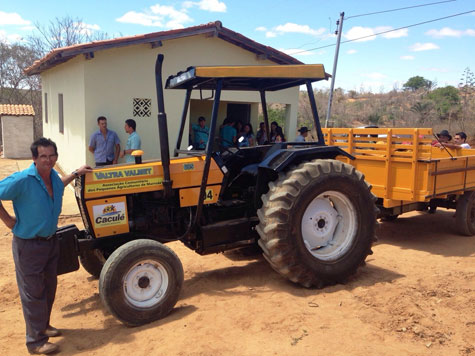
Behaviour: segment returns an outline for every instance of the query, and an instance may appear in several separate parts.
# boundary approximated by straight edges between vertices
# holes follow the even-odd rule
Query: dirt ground
[[[163,319],[144,326],[132,328],[125,327],[104,310],[98,294],[98,282],[82,270],[59,277],[58,290],[51,323],[63,331],[63,336],[52,340],[61,346],[61,355],[285,355],[377,356],[393,355],[475,355],[475,237],[465,237],[454,234],[455,222],[453,210],[442,210],[433,215],[418,213],[405,214],[394,222],[378,224],[377,233],[379,240],[373,248],[374,254],[368,257],[367,264],[346,284],[319,289],[305,289],[288,282],[273,271],[262,257],[215,254],[202,257],[189,250],[179,242],[168,245],[180,256],[185,272],[185,280],[180,299],[171,314]],[[24,343],[24,323],[15,278],[11,250],[11,232],[1,224],[0,236],[0,356],[28,355]],[[7,165],[0,161],[1,177],[17,168],[13,164]],[[74,223],[81,225],[80,218],[62,217],[59,225]]]

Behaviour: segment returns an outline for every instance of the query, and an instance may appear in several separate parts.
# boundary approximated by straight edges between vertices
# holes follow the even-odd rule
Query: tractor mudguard
[[[335,146],[314,146],[314,147],[294,149],[278,149],[273,152],[270,152],[259,165],[259,169],[269,169],[279,173],[284,170],[290,165],[296,165],[304,161],[308,161],[316,159],[333,159],[340,154],[353,160],[356,158],[340,148]]]
[[[281,148],[276,147],[270,150],[262,162],[258,166],[256,190],[256,196],[257,208],[261,207],[260,196],[267,191],[269,182],[277,179],[279,173],[283,171],[288,167],[292,165],[297,165],[305,161],[308,161],[316,159],[335,159],[336,156],[343,155],[354,161],[355,157],[336,146],[313,146],[308,148],[290,149],[283,148],[284,144],[280,144]]]

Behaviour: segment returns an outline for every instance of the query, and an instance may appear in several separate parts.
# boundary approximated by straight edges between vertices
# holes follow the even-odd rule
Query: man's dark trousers
[[[14,236],[12,244],[13,256],[15,265],[17,282],[21,300],[26,327],[26,345],[29,350],[35,347],[43,345],[49,338],[43,333],[49,325],[51,312],[55,296],[57,284],[57,265],[59,257],[59,241],[54,237],[48,240],[34,239],[24,239]]]

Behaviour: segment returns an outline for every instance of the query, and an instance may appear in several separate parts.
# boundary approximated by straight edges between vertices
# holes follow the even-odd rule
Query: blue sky
[[[147,33],[197,25],[219,20],[228,28],[261,43],[285,52],[306,63],[323,63],[327,72],[332,73],[335,49],[334,45],[336,41],[334,33],[340,12],[345,12],[342,35],[342,41],[349,40],[469,11],[472,13],[391,32],[341,45],[335,86],[348,90],[381,92],[399,88],[412,76],[419,75],[436,82],[439,87],[458,84],[465,68],[475,71],[475,0],[460,0],[404,10],[357,17],[358,15],[437,2],[442,0],[400,0],[394,1],[358,0],[276,0],[272,1],[222,0],[173,1],[167,0],[143,1],[106,0],[18,1],[0,0],[0,39],[11,43],[20,41],[34,32],[34,23],[46,25],[56,17],[69,16],[82,19],[84,28],[90,31],[103,31],[114,37]],[[329,87],[329,81],[317,85],[322,88]]]

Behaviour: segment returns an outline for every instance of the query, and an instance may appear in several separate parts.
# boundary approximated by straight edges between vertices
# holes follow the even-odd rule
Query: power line
[[[401,27],[394,29],[381,32],[361,37],[354,39],[343,41],[340,43],[347,43],[360,40],[363,39],[376,36],[378,35],[396,31],[403,29],[417,26],[446,19],[463,15],[470,13],[475,12],[475,10],[471,10],[469,11],[460,13],[443,17],[418,23],[406,26]],[[337,44],[331,44],[329,45],[307,49],[306,50],[293,53],[292,55],[294,55],[305,52],[334,46]]]
[[[351,16],[345,18],[345,20],[352,18],[358,17],[367,16],[371,15],[384,13],[397,11],[414,8],[427,6],[456,1],[457,0],[444,0],[446,1],[442,1],[412,6],[382,11],[369,13]]]

